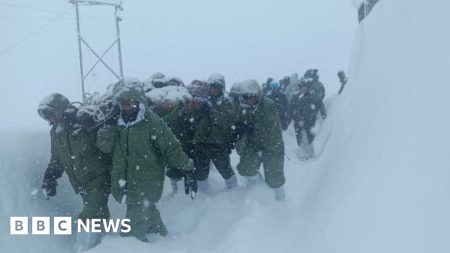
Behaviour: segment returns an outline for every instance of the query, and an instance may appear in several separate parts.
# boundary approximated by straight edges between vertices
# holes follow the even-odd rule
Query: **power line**
[[[0,20],[50,20],[54,18],[48,17],[0,17]],[[68,20],[73,20],[73,18],[60,18],[61,21],[61,19]]]
[[[48,9],[35,7],[12,3],[4,2],[0,2],[0,5],[16,8],[23,9],[31,10],[36,11],[49,13],[67,15],[71,15],[69,14],[63,13],[59,11]],[[83,17],[87,18],[98,19],[107,19],[107,18],[91,16],[87,16],[83,15]],[[0,19],[2,19],[1,17]],[[50,17],[49,19],[51,19]]]
[[[66,10],[67,11],[62,12],[54,18],[52,19],[48,22],[31,33],[24,37],[20,40],[14,44],[12,46],[1,52],[0,53],[0,57],[2,57],[12,50],[14,49],[23,43],[27,40],[40,32],[60,18],[61,16],[66,15],[66,13],[74,8],[73,6]]]
[[[19,4],[4,2],[0,2],[0,5],[2,5],[17,8],[26,9],[31,10],[44,12],[57,14],[61,14],[61,12],[53,10],[41,8],[28,6]],[[66,15],[65,13],[64,15]]]

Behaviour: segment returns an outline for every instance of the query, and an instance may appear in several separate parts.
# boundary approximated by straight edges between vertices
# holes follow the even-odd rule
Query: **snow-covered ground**
[[[171,198],[165,197],[159,204],[163,219],[171,233],[169,237],[150,244],[143,244],[134,239],[112,235],[91,252],[268,252],[348,253],[403,252],[450,252],[450,121],[447,117],[450,113],[449,97],[450,93],[450,33],[448,33],[450,2],[441,0],[416,1],[404,0],[381,0],[356,32],[349,75],[349,82],[342,96],[329,98],[329,117],[318,132],[317,143],[328,142],[320,157],[312,162],[300,162],[297,157],[297,150],[292,129],[285,133],[286,151],[286,202],[274,201],[272,191],[263,185],[251,189],[241,188],[227,192],[222,191],[223,180],[214,172],[211,178],[212,194],[200,195],[193,201],[181,194]],[[60,182],[58,197],[49,201],[42,200],[38,195],[31,194],[40,183],[42,171],[48,158],[48,134],[41,131],[2,134],[0,144],[1,198],[0,243],[3,252],[45,252],[56,250],[63,252],[68,249],[68,240],[61,237],[8,236],[9,215],[38,215],[75,214],[80,204],[67,185],[67,181]],[[114,216],[122,216],[124,208],[110,201]],[[233,166],[238,158],[233,154]],[[170,191],[166,183],[166,197]]]

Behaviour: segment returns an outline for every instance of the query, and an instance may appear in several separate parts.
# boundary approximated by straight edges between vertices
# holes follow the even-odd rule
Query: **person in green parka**
[[[322,119],[326,119],[327,113],[321,98],[315,93],[313,84],[310,79],[302,78],[302,79],[299,85],[299,93],[293,96],[291,106],[292,117],[298,145],[303,151],[302,160],[306,160],[314,157],[314,152],[313,143],[315,136],[312,130],[316,123],[319,111]]]
[[[110,179],[111,157],[99,151],[96,142],[96,134],[95,130],[89,129],[78,123],[76,115],[78,109],[71,105],[69,100],[61,94],[55,93],[44,98],[40,103],[38,108],[38,112],[41,117],[50,123],[52,127],[50,132],[51,140],[51,159],[45,172],[42,186],[44,195],[48,198],[56,195],[57,180],[62,176],[65,171],[75,192],[81,196],[83,201],[83,209],[78,218],[83,220],[88,219],[109,219],[110,215],[107,204],[110,191]],[[101,241],[103,234],[86,234],[78,233],[75,247],[79,250],[86,250],[95,246]]]
[[[277,108],[273,101],[263,96],[262,90],[256,80],[248,80],[239,84],[239,99],[241,107],[240,122],[240,134],[245,142],[239,151],[240,161],[237,167],[238,172],[247,179],[247,183],[251,184],[256,182],[262,178],[259,169],[262,163],[264,170],[264,179],[268,186],[274,189],[276,199],[281,200],[285,198],[283,185],[285,184],[284,167],[284,144],[280,120],[278,116]]]
[[[236,126],[238,112],[238,108],[233,102],[225,93],[225,79],[223,75],[219,74],[212,74],[208,79],[207,83],[208,89],[208,97],[205,104],[207,106],[206,110],[203,110],[208,120],[200,122],[195,133],[193,138],[194,150],[194,155],[196,170],[196,178],[198,182],[200,191],[208,191],[208,181],[211,161],[225,180],[225,186],[229,189],[234,188],[237,184],[237,179],[231,166],[230,159],[231,150],[234,148],[232,142],[233,132]]]
[[[154,234],[164,237],[168,233],[155,203],[161,198],[166,170],[166,165],[182,170],[185,180],[185,192],[194,197],[197,190],[197,185],[193,175],[194,166],[192,160],[184,153],[180,143],[164,122],[155,113],[148,109],[142,85],[139,80],[130,79],[119,82],[113,90],[114,96],[121,106],[121,113],[118,123],[118,134],[113,153],[113,168],[111,174],[111,193],[118,202],[127,204],[127,210],[126,217],[130,219],[131,232],[122,236],[133,236],[144,242],[149,242],[148,234]]]
[[[192,114],[188,112],[187,106],[192,97],[187,88],[183,86],[168,86],[160,88],[156,88],[146,93],[146,96],[149,101],[151,109],[164,121],[176,137],[180,142],[183,150],[188,157],[192,158],[193,149],[192,140],[195,129],[195,121]],[[178,191],[178,183],[183,177],[183,173],[182,171],[167,164],[167,171],[166,175],[170,178],[172,189],[172,195],[175,195]]]

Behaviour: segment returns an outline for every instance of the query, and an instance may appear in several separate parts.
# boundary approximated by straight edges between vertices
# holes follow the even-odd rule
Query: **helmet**
[[[144,90],[142,83],[137,79],[133,78],[127,78],[127,79],[119,81],[120,82],[116,83],[113,89],[114,98],[117,100],[135,100],[141,102],[146,102]]]
[[[143,83],[145,91],[146,92],[152,90],[153,88],[157,88],[156,85],[157,87],[156,83],[162,87],[165,86],[163,85],[165,84],[161,85],[161,81],[162,83],[166,82],[161,80],[163,80],[166,78],[164,74],[159,72],[152,74],[148,79],[146,79]]]
[[[40,117],[47,121],[53,116],[58,115],[62,115],[64,111],[66,111],[70,104],[70,102],[66,97],[61,94],[57,93],[54,93],[43,98],[39,104],[38,109],[38,113]]]
[[[261,100],[263,96],[263,92],[260,86],[256,80],[251,79],[243,82],[239,84],[240,90],[240,95],[238,96],[238,100],[242,108],[253,109],[254,109],[257,103]],[[250,98],[256,98],[256,100],[247,100]],[[250,103],[249,102],[249,101],[254,101]]]
[[[158,79],[162,79],[166,77],[163,73],[159,72],[157,72],[152,75],[151,76],[149,79],[154,80]]]
[[[273,80],[270,84],[270,88],[273,90],[277,90],[280,89],[280,84],[278,82],[274,81]]]
[[[175,77],[172,77],[167,79],[165,84],[167,85],[165,86],[184,86],[184,82],[179,78]]]
[[[230,90],[230,95],[234,95],[233,96],[242,94],[241,83],[239,82],[235,82],[232,86]]]
[[[240,94],[242,95],[255,96],[259,97],[262,96],[262,90],[260,86],[256,80],[252,79],[244,81],[239,85],[240,89]]]
[[[310,69],[306,71],[304,75],[304,78],[310,78],[314,80],[315,81],[319,80],[318,69]]]
[[[214,86],[222,88],[224,91],[225,87],[225,79],[223,75],[215,73],[215,74],[210,75],[207,82],[209,88],[210,87]]]

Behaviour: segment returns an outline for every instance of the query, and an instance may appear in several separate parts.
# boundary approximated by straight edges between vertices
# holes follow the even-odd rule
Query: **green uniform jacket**
[[[292,117],[294,121],[294,127],[297,129],[301,127],[310,128],[314,126],[316,121],[316,117],[319,111],[323,117],[326,117],[327,115],[324,105],[321,98],[313,94],[309,94],[303,95],[297,95],[293,97],[291,104],[291,109]]]
[[[273,152],[279,154],[284,154],[284,144],[283,140],[280,120],[278,116],[278,111],[274,102],[264,96],[261,101],[253,112],[243,112],[241,117],[244,123],[248,125],[250,129],[246,135],[246,146],[256,150],[263,150]]]
[[[51,136],[51,160],[47,170],[60,170],[53,173],[62,175],[63,170],[68,175],[70,182],[76,193],[83,191],[89,191],[98,187],[104,187],[110,183],[109,170],[111,166],[111,159],[107,155],[100,152],[96,145],[96,133],[82,129],[70,130],[66,129],[70,127],[53,126],[50,132]]]
[[[236,126],[237,121],[239,113],[239,109],[236,105],[230,98],[222,96],[216,99],[210,98],[208,100],[209,108],[208,115],[208,119],[200,123],[196,131],[194,138],[194,143],[219,144],[229,144],[233,131]]]
[[[264,177],[267,184],[272,188],[278,188],[285,184],[284,169],[284,145],[280,121],[278,115],[277,108],[273,101],[265,97],[260,99],[259,103],[255,109],[249,112],[243,111],[241,116],[242,124],[248,125],[242,140],[246,143],[239,143],[239,149],[241,158],[237,168],[239,172],[242,176],[256,176],[262,162],[264,170]]]
[[[117,201],[122,202],[125,194],[127,204],[140,204],[144,201],[157,202],[160,198],[162,194],[166,167],[165,164],[175,168],[188,170],[193,169],[192,162],[183,151],[180,143],[165,123],[153,112],[147,111],[141,121],[127,126],[119,126],[119,130],[118,139],[113,152],[113,169],[111,175],[111,191],[114,197]]]
[[[174,110],[163,115],[159,115],[168,126],[180,142],[184,151],[187,153],[192,149],[192,140],[194,133],[195,129],[193,123],[190,122],[190,116],[183,112],[183,104],[179,104]]]

